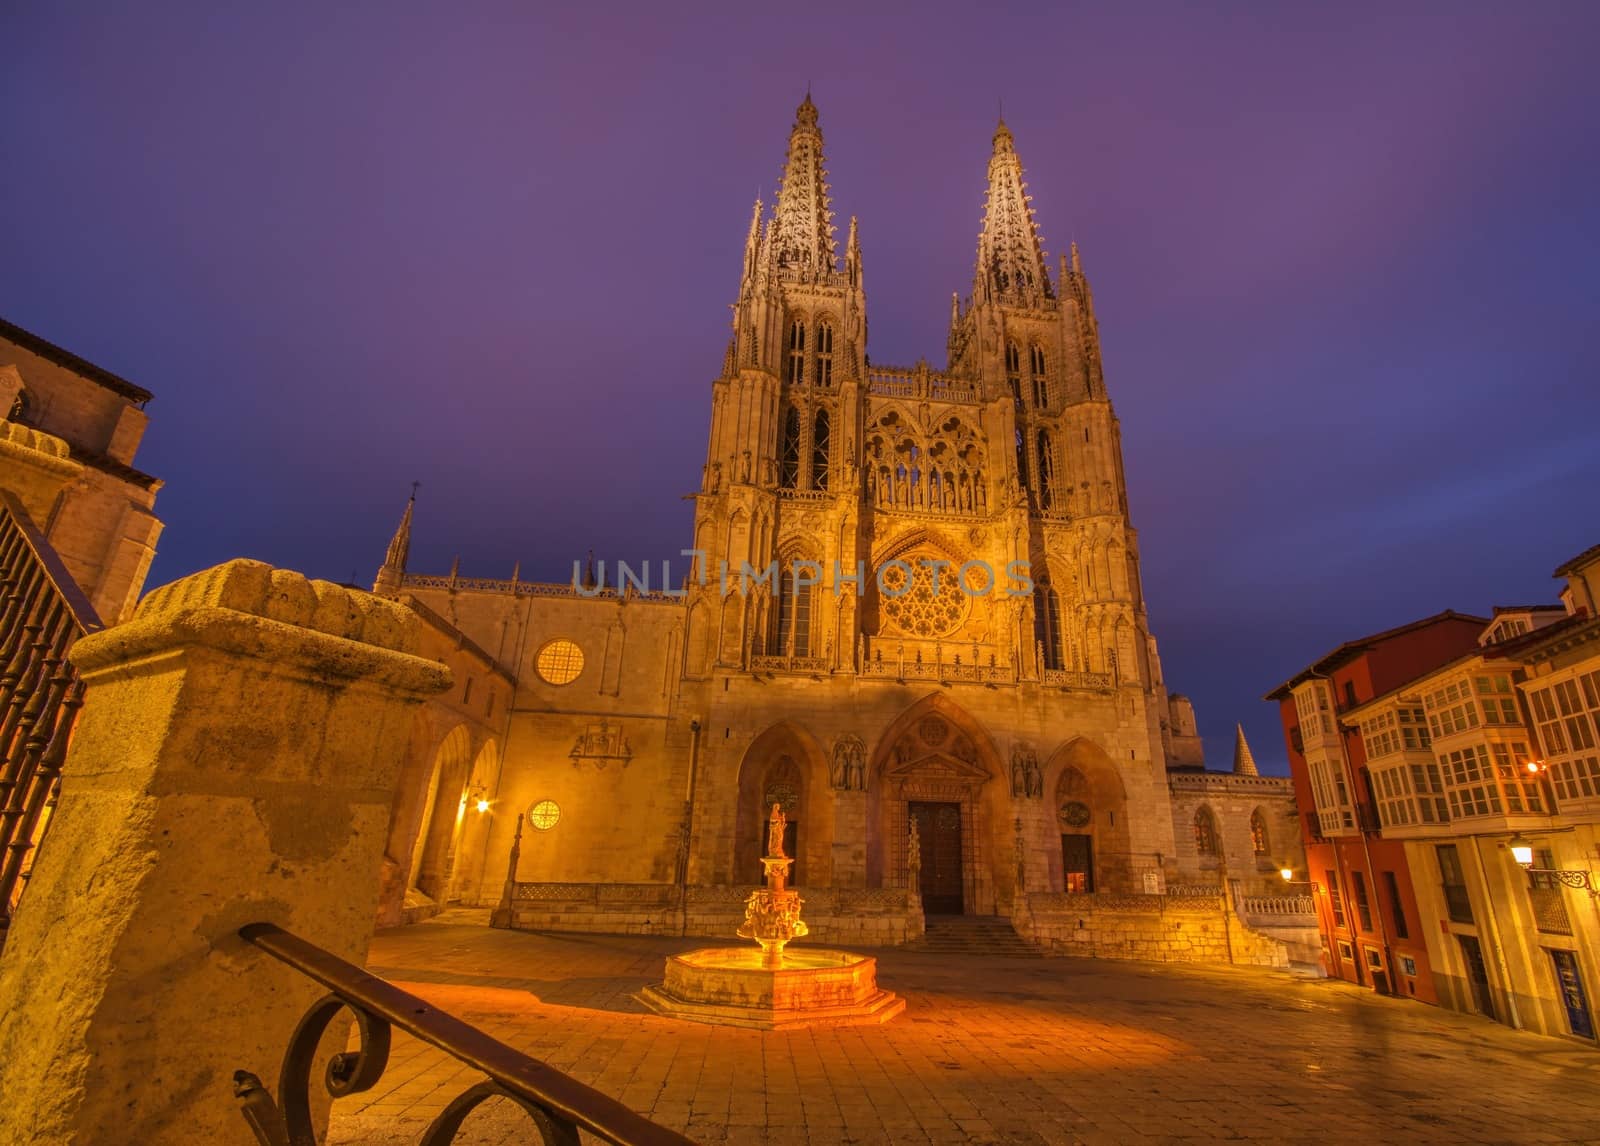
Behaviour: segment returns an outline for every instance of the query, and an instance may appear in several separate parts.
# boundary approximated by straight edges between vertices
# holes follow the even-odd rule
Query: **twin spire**
[[[1040,239],[1012,134],[1002,118],[993,137],[983,229],[979,237],[978,255],[973,298],[1016,301],[1028,306],[1053,296]]]
[[[746,246],[746,280],[769,258],[779,272],[811,277],[836,271],[836,250],[817,109],[808,93],[798,107],[790,136],[784,174],[774,209],[763,236],[759,228],[763,204],[757,201]],[[1032,305],[1055,297],[1013,136],[1002,118],[993,137],[983,227],[979,240],[973,299],[982,299]],[[855,250],[855,227],[852,219],[851,242]]]
[[[772,251],[778,270],[813,275],[835,272],[836,247],[822,152],[822,136],[818,126],[818,112],[808,93],[798,109],[790,137],[784,173],[776,204],[772,233]]]

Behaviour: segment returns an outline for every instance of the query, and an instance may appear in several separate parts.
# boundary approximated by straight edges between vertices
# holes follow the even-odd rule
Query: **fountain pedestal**
[[[784,855],[782,841],[785,819],[779,806],[774,804],[769,831],[769,855],[762,857],[768,885],[752,893],[746,904],[746,918],[737,935],[758,942],[759,948],[704,948],[669,957],[662,985],[644,988],[638,998],[659,1014],[708,1023],[766,1029],[885,1023],[905,1009],[905,1000],[876,986],[876,959],[839,950],[816,949],[784,950],[790,940],[807,934],[808,928],[800,918],[801,896],[785,886],[792,860]]]

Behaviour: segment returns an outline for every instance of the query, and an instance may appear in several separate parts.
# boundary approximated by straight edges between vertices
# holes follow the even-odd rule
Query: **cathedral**
[[[709,390],[709,433],[688,558],[674,570],[592,564],[564,585],[408,572],[413,507],[409,504],[374,588],[417,609],[459,682],[447,701],[430,703],[389,829],[385,919],[415,918],[449,902],[499,904],[502,925],[727,934],[746,889],[757,882],[769,808],[780,804],[814,934],[898,942],[919,933],[922,913],[1018,916],[1029,893],[1160,895],[1173,885],[1266,884],[1299,848],[1287,781],[1258,776],[1241,739],[1233,773],[1204,771],[1192,708],[1166,688],[1141,589],[1139,540],[1130,520],[1118,421],[1106,386],[1092,293],[1075,246],[1052,267],[1041,244],[1012,131],[995,129],[971,293],[953,296],[944,365],[885,366],[869,358],[863,247],[854,218],[838,253],[817,110],[808,95],[796,112],[775,204],[756,203],[745,240],[730,337]]]

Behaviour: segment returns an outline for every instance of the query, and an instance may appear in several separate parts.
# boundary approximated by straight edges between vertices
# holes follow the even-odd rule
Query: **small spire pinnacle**
[[[1236,724],[1236,738],[1233,761],[1233,772],[1238,775],[1251,776],[1259,775],[1256,765],[1242,729],[1242,724]]]
[[[588,553],[583,579],[583,588],[588,589],[594,589],[598,583],[595,567],[594,553],[591,548]]]
[[[402,587],[409,556],[416,494],[420,482],[412,481],[411,492],[398,527],[388,546],[384,562],[378,574],[373,592],[396,591]]]

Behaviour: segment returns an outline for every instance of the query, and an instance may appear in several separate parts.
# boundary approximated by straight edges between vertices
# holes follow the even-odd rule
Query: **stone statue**
[[[1029,744],[1020,743],[1013,748],[1011,762],[1011,795],[1015,798],[1041,798],[1043,791],[1042,777],[1035,753]]]
[[[920,870],[921,862],[919,828],[916,819],[910,819],[907,859],[907,863],[909,875],[909,885],[914,891],[920,887]]]
[[[772,811],[769,820],[768,845],[768,857],[781,858],[786,856],[784,849],[784,838],[787,822],[787,818],[783,812],[780,804],[775,802],[772,806]]]

